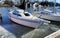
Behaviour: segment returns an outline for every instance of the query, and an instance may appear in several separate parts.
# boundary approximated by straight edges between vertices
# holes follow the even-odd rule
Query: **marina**
[[[0,19],[0,22],[1,24],[0,25],[2,26],[0,28],[1,28],[1,32],[2,32],[2,34],[1,34],[2,37],[7,37],[8,38],[8,34],[10,35],[9,38],[11,37],[13,37],[13,38],[21,38],[22,35],[24,34],[27,34],[29,32],[35,29],[34,28],[28,27],[27,26],[21,25],[11,21],[8,16],[9,15],[7,10],[8,10],[8,8],[0,8],[1,11],[3,11],[3,13],[2,13],[2,19]],[[59,30],[59,24],[56,23],[57,24],[41,25],[41,27],[39,27],[45,29],[46,28],[46,29],[49,29],[49,28],[52,29],[53,31],[56,31]],[[8,32],[4,31],[7,30]],[[5,35],[7,33],[8,33],[7,35]],[[4,9],[2,10],[2,9]],[[3,13],[5,13],[3,14]],[[56,26],[56,25],[58,25]],[[10,34],[11,33],[11,35]],[[6,12],[5,12],[6,11]],[[47,28],[46,27],[47,27]],[[3,33],[4,33],[4,34]],[[3,35],[2,35],[3,34]]]
[[[29,0],[28,3],[26,1],[24,3],[26,3],[26,6],[23,5],[19,6],[20,4],[13,6],[12,5],[10,6],[9,4],[6,4],[6,6],[5,5],[2,5],[2,7],[0,7],[0,38],[59,38],[60,37],[60,34],[59,31],[60,31],[60,13],[59,13],[60,12],[60,7],[55,7],[54,5],[53,7],[47,7],[45,6],[44,7],[40,5],[39,7],[31,6],[34,5],[36,3],[32,4],[33,2],[30,1],[30,7],[27,4],[29,4]],[[20,8],[20,7],[24,6],[25,8]],[[14,2],[14,4],[16,3]],[[55,3],[56,1],[54,3]],[[38,1],[38,0],[37,0]],[[17,2],[16,2],[17,3]],[[12,6],[12,7],[11,6]],[[34,7],[34,8],[33,7]],[[50,15],[50,16],[49,15]],[[55,36],[56,35],[56,36]]]

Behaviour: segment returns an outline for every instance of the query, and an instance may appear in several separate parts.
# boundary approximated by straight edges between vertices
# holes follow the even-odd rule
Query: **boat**
[[[44,20],[34,16],[28,12],[21,9],[16,9],[18,10],[13,10],[9,12],[9,17],[12,21],[17,23],[23,25],[34,28],[38,28],[39,27],[43,24],[44,24],[48,23],[46,24],[50,23],[50,21]]]
[[[44,19],[54,21],[59,21],[60,23],[60,8],[59,10],[60,7],[59,6],[55,6],[56,4],[56,0],[54,6],[55,7],[45,7],[47,8],[42,7],[44,8],[43,11],[39,10],[40,11],[35,13],[36,16],[41,18]],[[39,8],[43,9],[40,7],[39,7]]]
[[[58,9],[57,10],[56,13],[53,11],[52,10],[46,9],[40,13],[37,13],[39,16],[38,17],[42,18],[42,19],[51,20],[51,21],[60,21],[60,12],[57,12],[57,11],[59,11]],[[37,15],[36,16],[37,16]]]
[[[45,7],[43,3],[43,5],[39,4],[41,6],[37,7],[34,5],[33,4],[33,9],[36,9],[36,11],[32,10],[35,12],[31,14],[35,15],[34,16],[44,19],[52,21],[60,21],[60,6],[56,6],[56,0],[52,2],[50,2],[48,1],[49,4],[48,5],[52,4],[53,3],[54,3],[52,7],[51,6],[47,6]]]

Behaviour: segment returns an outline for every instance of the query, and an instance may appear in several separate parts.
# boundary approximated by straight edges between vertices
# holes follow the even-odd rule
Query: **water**
[[[8,23],[9,25],[10,21],[8,16],[9,14],[8,15],[8,11],[9,13],[8,8],[1,8],[1,10],[0,10],[2,13],[2,21],[5,25],[6,24]],[[6,16],[6,14],[7,14],[7,15]]]

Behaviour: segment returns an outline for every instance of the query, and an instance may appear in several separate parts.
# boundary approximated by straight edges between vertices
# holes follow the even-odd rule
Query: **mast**
[[[20,0],[21,5],[22,4],[24,0]]]
[[[25,9],[25,0],[20,0],[20,5],[18,7],[22,9]]]
[[[41,1],[43,2],[44,0]]]
[[[27,0],[25,0],[25,10],[27,10],[27,5],[28,7],[27,3]]]
[[[56,5],[56,0],[54,2],[54,13],[56,13],[56,7],[55,9]]]
[[[25,0],[25,10],[27,10],[28,6],[28,5],[30,2],[30,0]]]
[[[46,1],[48,0],[44,0]]]

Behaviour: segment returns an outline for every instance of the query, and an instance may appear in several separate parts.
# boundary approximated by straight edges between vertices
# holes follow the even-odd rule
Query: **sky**
[[[56,0],[56,1],[56,2],[60,3],[60,0]],[[48,0],[49,1],[53,1],[54,3],[55,0]],[[35,0],[30,0],[33,1],[37,1]],[[43,0],[38,0],[41,1]]]
[[[19,2],[19,0],[13,0],[11,1],[18,2]],[[56,0],[56,1],[56,2],[60,3],[60,0]],[[48,0],[49,1],[53,1],[54,3],[55,0]],[[32,1],[37,1],[35,0],[29,0]],[[38,1],[43,1],[41,0],[40,0]],[[3,1],[4,0],[2,0],[2,1]]]

